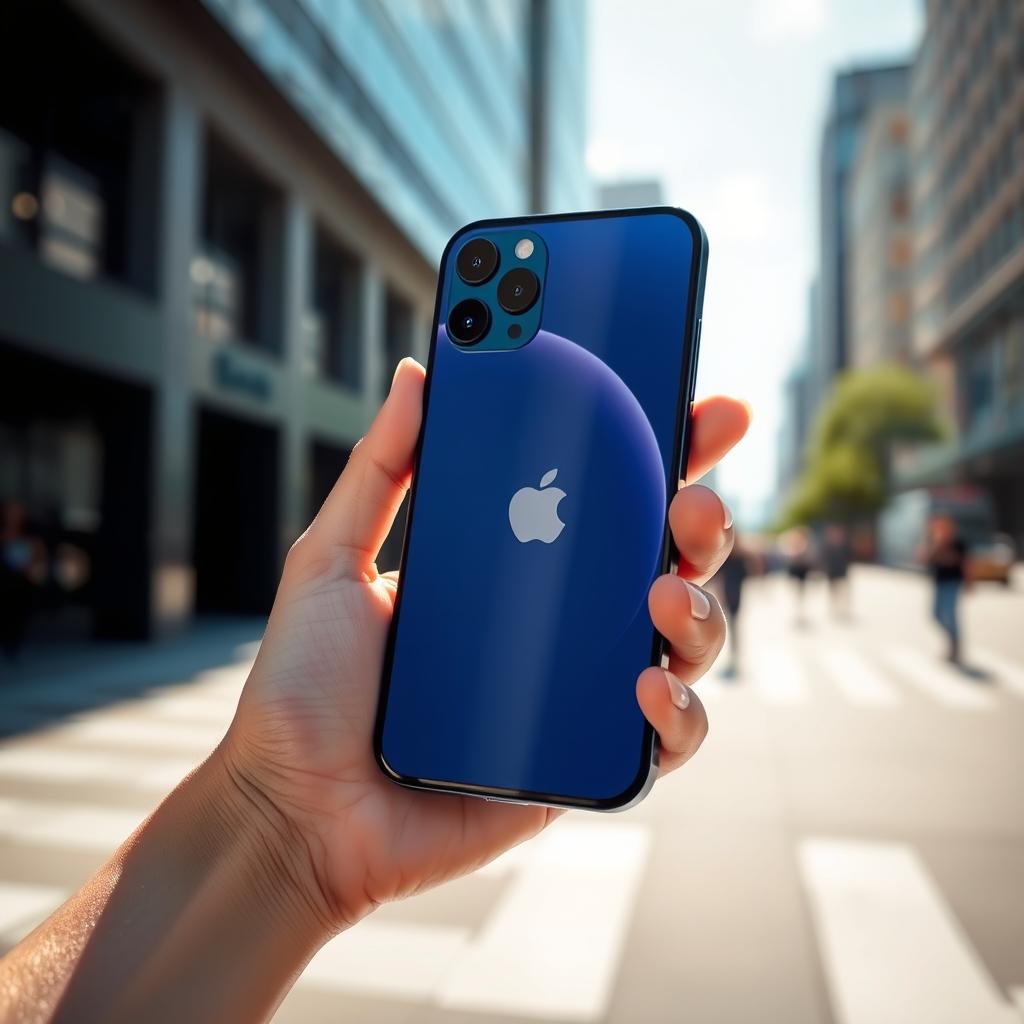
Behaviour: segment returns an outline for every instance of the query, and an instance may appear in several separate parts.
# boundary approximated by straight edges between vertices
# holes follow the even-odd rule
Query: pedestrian
[[[0,503],[0,649],[8,659],[13,660],[20,654],[27,635],[41,557],[41,544],[27,532],[25,508],[16,500],[7,500]]]
[[[782,536],[782,549],[786,560],[788,576],[794,581],[796,597],[796,612],[795,621],[797,626],[803,626],[806,622],[804,611],[806,584],[807,579],[815,564],[814,551],[810,531],[805,527],[797,527]]]
[[[725,678],[732,679],[739,675],[740,667],[740,614],[743,586],[750,573],[750,558],[742,538],[738,534],[734,536],[733,548],[714,579],[727,616],[728,630],[729,661],[724,671]]]
[[[848,577],[850,564],[852,560],[850,544],[846,528],[839,523],[830,523],[825,526],[822,555],[822,565],[828,585],[831,611],[835,618],[848,618],[850,609],[849,581]]]
[[[959,607],[960,595],[968,584],[968,572],[967,545],[960,535],[954,520],[948,516],[938,516],[930,522],[930,540],[925,554],[926,564],[932,577],[934,587],[933,616],[947,636],[947,659],[954,664],[961,664],[961,637],[959,623]]]
[[[262,643],[225,737],[206,761],[185,778],[96,875],[0,962],[0,1002],[5,1020],[117,1022],[130,1021],[244,1022],[268,1019],[317,948],[388,901],[401,899],[480,867],[511,847],[533,837],[559,816],[555,809],[404,789],[384,777],[373,756],[372,735],[388,630],[396,595],[396,574],[377,572],[375,560],[407,493],[421,420],[424,371],[414,360],[401,361],[388,398],[314,520],[289,553]],[[709,488],[691,485],[742,437],[749,420],[748,407],[728,398],[695,403],[687,484],[673,497],[668,516],[681,570],[655,580],[648,601],[650,618],[669,643],[668,668],[647,667],[636,680],[636,702],[658,736],[661,773],[680,767],[698,748],[708,728],[704,707],[690,686],[708,671],[724,639],[725,623],[719,604],[701,588],[726,557],[732,540],[729,512]],[[481,601],[487,598],[486,575],[480,578]]]

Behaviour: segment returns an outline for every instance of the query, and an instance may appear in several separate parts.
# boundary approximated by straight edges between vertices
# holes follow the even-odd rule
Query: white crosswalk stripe
[[[565,822],[495,863],[488,875],[509,875],[506,887],[477,935],[470,928],[373,919],[338,937],[313,958],[299,985],[400,999],[424,999],[442,1007],[480,1014],[498,1014],[566,1021],[597,1021],[605,1014],[638,886],[645,868],[651,839],[649,828],[634,824]]]
[[[943,1024],[1020,1024],[1016,1013],[996,987],[924,866],[911,848],[899,843],[810,839],[799,844],[799,867],[809,896],[837,1020],[842,1024],[903,1024],[914,1021]]]
[[[802,703],[808,698],[809,692],[802,664],[791,649],[779,644],[772,644],[759,651],[752,666],[754,674],[754,686],[757,693],[767,704],[794,705]]]
[[[67,898],[68,893],[63,888],[0,881],[0,943],[10,946],[16,943]]]
[[[147,815],[147,811],[74,804],[63,804],[1,797],[0,802],[0,837],[23,843],[65,849],[104,853],[112,853],[134,830]]]
[[[69,739],[94,745],[148,749],[167,748],[191,752],[199,756],[213,749],[223,736],[224,729],[215,725],[154,720],[148,720],[138,715],[131,718],[116,718],[101,714],[87,717],[62,725],[51,731],[55,739]]]
[[[112,752],[104,750],[69,750],[16,746],[0,750],[0,778],[40,782],[122,784],[128,787],[164,791],[175,785],[199,763],[202,757],[161,757],[139,753]]]
[[[820,648],[817,653],[817,660],[845,699],[855,705],[874,708],[892,708],[902,702],[902,694],[890,680],[869,661],[852,647],[829,644]]]
[[[996,709],[997,703],[995,695],[981,683],[972,680],[954,668],[910,646],[897,645],[883,648],[880,652],[883,658],[902,678],[928,696],[949,707],[974,711],[987,711]]]

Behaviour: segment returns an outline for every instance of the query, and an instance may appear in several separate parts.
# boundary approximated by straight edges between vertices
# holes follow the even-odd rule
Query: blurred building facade
[[[849,365],[856,368],[891,362],[908,363],[909,355],[911,300],[911,231],[909,185],[909,122],[906,105],[889,101],[875,106],[867,116],[850,182],[849,207]]]
[[[925,33],[914,69],[911,111],[914,233],[913,353],[938,383],[954,439],[925,453],[902,473],[902,484],[966,484],[976,486],[993,498],[998,527],[1024,544],[1024,2],[1007,0],[978,5],[965,0],[929,1]]]
[[[597,188],[597,208],[611,210],[664,205],[665,201],[662,183],[656,179],[633,179],[620,181],[601,183]]]
[[[804,467],[806,452],[810,437],[813,416],[810,373],[812,363],[811,354],[816,344],[816,331],[819,323],[818,306],[819,287],[816,279],[808,288],[806,321],[807,331],[784,382],[782,413],[777,439],[776,466],[776,494],[774,515],[782,516],[787,499]]]
[[[898,489],[958,485],[991,500],[996,527],[1024,546],[1024,0],[974,4],[967,0],[927,0],[925,32],[911,68],[872,68],[837,75],[822,144],[820,307],[810,350],[787,386],[785,422],[803,426],[780,434],[780,488],[795,445],[802,447],[835,372],[847,365],[866,366],[893,360],[906,363],[934,380],[953,436],[942,444],[900,453],[893,482]],[[803,370],[805,388],[794,386]]]
[[[817,324],[813,327],[814,343],[810,350],[807,372],[807,397],[810,420],[830,391],[835,376],[850,364],[850,317],[849,268],[851,245],[849,221],[851,180],[866,126],[873,110],[881,105],[905,102],[909,87],[909,65],[897,64],[852,69],[835,75],[821,143],[819,172],[820,192],[819,220],[820,240],[818,280]]]
[[[269,607],[282,555],[322,500],[387,389],[393,364],[405,354],[426,355],[440,250],[455,228],[475,218],[590,205],[583,159],[585,11],[581,0],[508,0],[499,4],[428,0],[335,4],[322,0],[16,0],[6,7],[0,54],[0,495],[20,501],[51,555],[50,621],[109,636],[141,636],[173,627],[198,612],[256,612]]]

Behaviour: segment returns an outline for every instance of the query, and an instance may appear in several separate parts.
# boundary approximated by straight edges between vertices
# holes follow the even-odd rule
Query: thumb
[[[355,562],[353,569],[357,572],[368,571],[390,529],[410,483],[413,457],[421,425],[425,370],[413,358],[404,358],[397,366],[389,394],[367,433],[354,449],[344,470],[303,538],[307,558],[318,560],[339,546],[348,548]]]

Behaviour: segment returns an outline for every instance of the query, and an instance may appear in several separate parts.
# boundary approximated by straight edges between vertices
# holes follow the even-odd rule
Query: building
[[[820,246],[818,323],[814,329],[815,343],[810,352],[807,388],[811,417],[830,392],[834,376],[849,365],[849,186],[865,126],[871,111],[880,104],[904,102],[909,86],[909,66],[898,64],[854,69],[837,74],[834,80],[820,151]]]
[[[479,217],[587,205],[589,188],[583,166],[583,5],[580,1],[513,0],[500,4],[375,2],[333,5],[308,0],[16,0],[5,7],[0,68],[0,496],[19,500],[50,554],[50,581],[41,597],[40,632],[138,636],[173,628],[198,612],[263,612],[270,605],[283,553],[318,506],[372,416],[402,354],[426,354],[440,249],[458,225]]]
[[[781,420],[777,436],[775,515],[780,516],[803,470],[812,426],[812,416],[809,383],[810,354],[816,343],[814,331],[818,321],[818,284],[816,279],[808,289],[807,306],[808,332],[784,381],[783,387]]]
[[[661,182],[656,179],[638,179],[604,183],[600,184],[597,191],[597,205],[599,209],[614,210],[631,208],[660,206],[665,204],[664,194]]]
[[[911,101],[914,249],[912,350],[916,358],[926,363],[938,384],[955,439],[928,452],[901,474],[902,485],[955,483],[975,485],[992,496],[998,526],[1024,544],[1024,2],[1007,0],[978,5],[965,0],[928,1],[925,33],[914,70]]]
[[[804,395],[807,371],[806,364],[801,362],[792,367],[783,384],[783,410],[777,438],[776,481],[776,511],[781,512],[787,499],[798,479],[803,468],[807,431],[806,424],[802,422],[801,412],[805,406]]]
[[[889,101],[875,105],[867,116],[849,184],[848,297],[849,330],[848,361],[852,367],[863,368],[887,362],[909,363],[910,353],[911,222],[908,172],[909,154],[909,126],[906,105]]]

